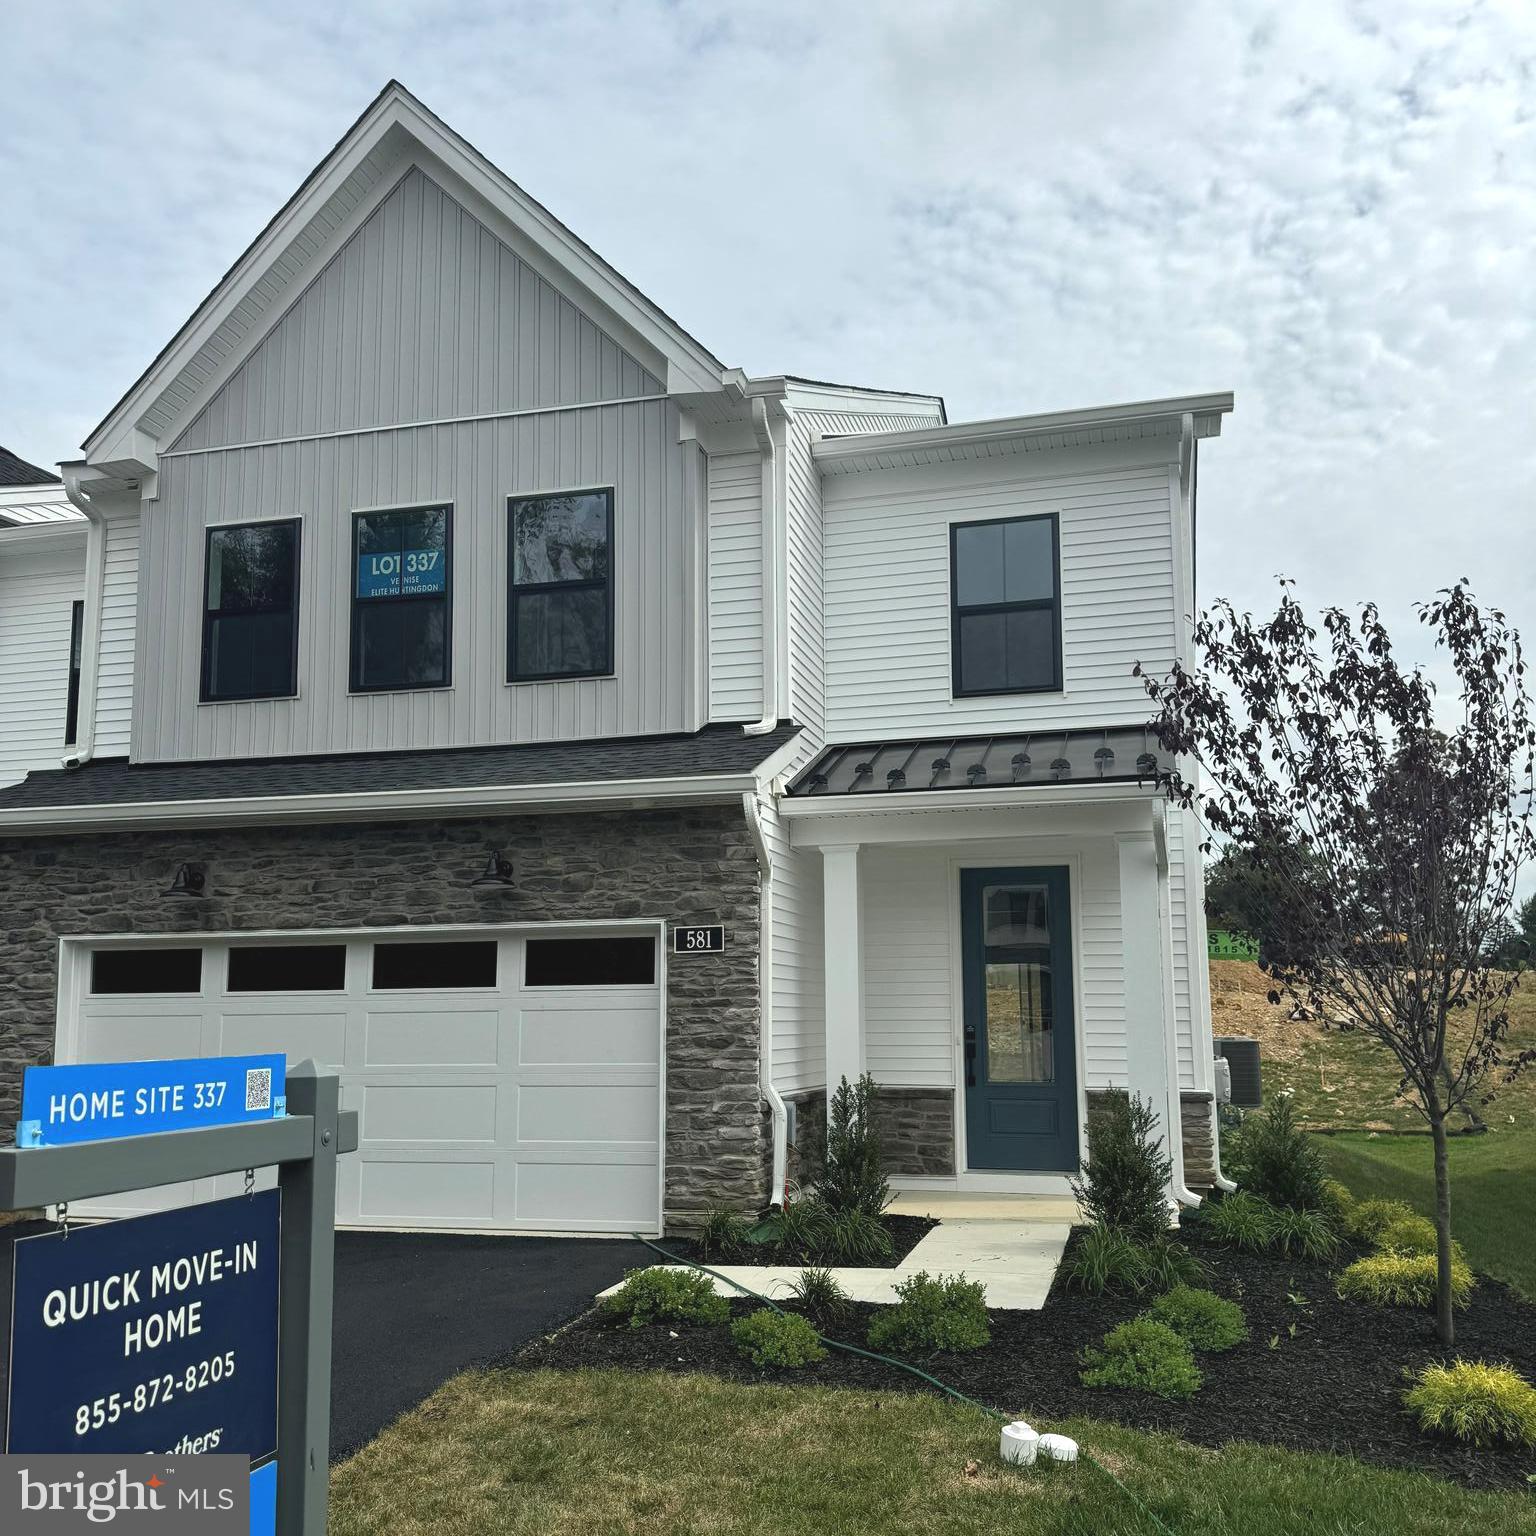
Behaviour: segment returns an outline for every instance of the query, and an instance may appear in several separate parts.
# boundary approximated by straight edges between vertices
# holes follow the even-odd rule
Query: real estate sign
[[[147,1216],[22,1239],[15,1246],[7,1452],[243,1453],[256,1465],[276,1455],[280,1194],[271,1190]]]

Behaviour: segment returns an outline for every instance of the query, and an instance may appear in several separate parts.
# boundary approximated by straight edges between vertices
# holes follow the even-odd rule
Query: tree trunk
[[[1451,1218],[1447,1136],[1443,1113],[1437,1108],[1430,1120],[1434,1151],[1435,1199],[1435,1219],[1437,1242],[1437,1274],[1436,1329],[1439,1342],[1446,1349],[1453,1348],[1455,1330],[1453,1313],[1451,1281]]]

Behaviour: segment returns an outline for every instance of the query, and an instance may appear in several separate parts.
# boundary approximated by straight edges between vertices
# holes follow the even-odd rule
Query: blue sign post
[[[258,1465],[276,1454],[280,1195],[270,1190],[129,1220],[21,1239],[15,1243],[11,1368],[14,1390],[7,1429],[7,1452],[144,1452],[168,1454],[238,1453]]]
[[[152,1133],[269,1120],[285,1112],[285,1056],[269,1054],[236,1057],[112,1063],[26,1068],[23,1073],[21,1116],[17,1128],[18,1147],[56,1146]]]
[[[285,1076],[282,1056],[187,1062],[129,1063],[29,1070],[24,1083],[24,1115],[40,1124],[31,1145],[0,1147],[0,1211],[32,1209],[158,1186],[276,1166],[279,1189],[20,1241],[15,1246],[8,1437],[9,1454],[243,1454],[251,1458],[252,1535],[323,1536],[326,1520],[336,1158],[358,1146],[357,1116],[339,1108],[339,1080],[305,1061]]]

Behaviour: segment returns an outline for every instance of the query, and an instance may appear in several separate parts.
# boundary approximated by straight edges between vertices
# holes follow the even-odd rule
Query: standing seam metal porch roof
[[[787,793],[795,798],[850,796],[873,793],[957,791],[1057,784],[1129,783],[1155,785],[1174,763],[1148,728],[1117,726],[968,736],[930,736],[828,746],[790,785]]]

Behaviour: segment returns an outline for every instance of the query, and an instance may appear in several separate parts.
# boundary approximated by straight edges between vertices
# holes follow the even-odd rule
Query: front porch
[[[789,795],[779,803],[797,856],[820,861],[827,1091],[868,1071],[878,1082],[882,1140],[894,1187],[906,1193],[1069,1198],[1069,1177],[1086,1155],[1088,1118],[1095,1094],[1124,1087],[1152,1101],[1174,1161],[1170,1197],[1193,1204],[1204,1169],[1185,1170],[1185,1142],[1211,1143],[1207,1030],[1193,983],[1182,846],[1170,847],[1168,808],[1150,782],[1002,785],[940,796],[922,793]],[[819,1119],[825,1107],[818,1094],[797,1105],[797,1120]]]

